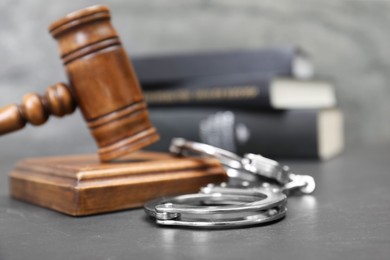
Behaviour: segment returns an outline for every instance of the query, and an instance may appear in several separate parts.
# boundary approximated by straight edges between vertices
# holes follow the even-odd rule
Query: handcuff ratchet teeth
[[[284,166],[275,161],[256,154],[246,154],[242,157],[228,151],[206,144],[188,141],[182,138],[174,138],[171,143],[170,152],[177,155],[184,156],[190,152],[216,158],[225,166],[230,179],[235,179],[235,182],[223,183],[218,185],[210,184],[202,188],[199,193],[156,199],[145,204],[144,208],[146,213],[156,219],[156,224],[193,227],[214,228],[239,227],[265,223],[283,218],[287,210],[286,205],[287,195],[295,194],[311,194],[315,188],[315,180],[310,176],[293,174],[288,166]],[[253,178],[248,181],[248,175]]]

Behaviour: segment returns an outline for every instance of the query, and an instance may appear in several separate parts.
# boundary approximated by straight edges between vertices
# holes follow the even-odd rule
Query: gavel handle
[[[34,125],[40,125],[46,122],[51,114],[60,117],[64,116],[64,115],[73,113],[76,107],[76,102],[68,86],[63,83],[58,83],[47,89],[44,96],[40,96],[34,93],[29,93],[24,96],[23,99],[22,105],[12,104],[0,109],[0,136],[23,128],[26,124],[28,122]]]

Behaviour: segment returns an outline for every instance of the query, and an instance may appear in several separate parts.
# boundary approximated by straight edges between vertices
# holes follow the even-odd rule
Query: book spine
[[[204,106],[235,107],[255,108],[264,109],[271,109],[270,96],[270,86],[271,82],[267,80],[263,80],[254,85],[221,85],[205,84],[200,87],[190,87],[187,85],[179,88],[149,91],[144,92],[145,99],[150,107],[188,106]]]
[[[306,56],[301,50],[295,47],[288,47],[284,48],[273,48],[254,50],[231,51],[225,52],[204,53],[182,54],[133,58],[132,61],[139,80],[144,90],[163,88],[172,86],[176,84],[197,79],[215,76],[256,74],[272,77],[278,76],[300,78],[307,78],[311,76],[311,65]],[[301,72],[306,70],[301,68],[309,68],[305,73]]]
[[[167,151],[172,138],[177,137],[182,137],[190,140],[204,142],[242,155],[245,153],[258,153],[271,158],[306,158],[319,159],[317,114],[319,110],[291,110],[283,112],[262,112],[235,110],[223,110],[207,108],[184,108],[179,110],[174,108],[160,108],[158,109],[151,109],[151,120],[157,128],[161,136],[161,140],[156,144],[149,148],[153,150]]]

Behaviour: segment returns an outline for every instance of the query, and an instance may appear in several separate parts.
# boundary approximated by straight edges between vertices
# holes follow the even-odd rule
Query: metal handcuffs
[[[228,151],[206,144],[188,141],[182,138],[173,138],[169,152],[183,156],[190,152],[216,158],[226,167],[230,182],[217,185],[211,184],[202,188],[199,193],[156,199],[145,204],[144,208],[146,213],[155,219],[157,224],[164,225],[211,228],[238,227],[267,223],[283,218],[286,213],[287,194],[311,194],[315,188],[315,181],[311,176],[293,174],[288,166],[284,166],[275,161],[256,154],[246,154],[242,157]]]

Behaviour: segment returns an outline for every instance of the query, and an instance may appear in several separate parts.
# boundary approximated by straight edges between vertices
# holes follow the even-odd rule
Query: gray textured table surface
[[[349,149],[342,155],[326,163],[310,162],[289,162],[296,172],[312,174],[317,179],[318,189],[314,196],[290,198],[288,204],[289,211],[286,218],[271,225],[240,229],[208,231],[158,227],[145,217],[144,213],[141,209],[81,218],[73,218],[45,209],[10,199],[8,195],[6,171],[10,170],[15,162],[8,156],[2,156],[0,160],[1,169],[0,190],[0,259],[291,259],[390,259],[390,146],[355,149]]]

